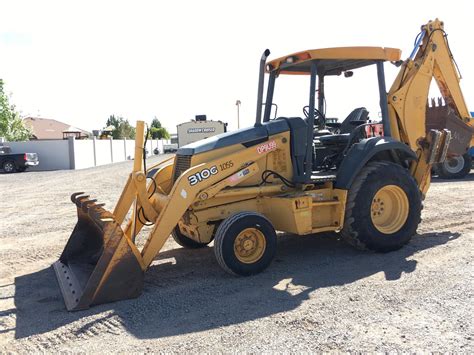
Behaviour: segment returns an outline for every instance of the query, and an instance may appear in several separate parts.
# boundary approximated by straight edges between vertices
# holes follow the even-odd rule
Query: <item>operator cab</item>
[[[295,182],[306,183],[336,179],[337,170],[350,148],[361,140],[369,137],[371,131],[390,136],[387,100],[383,63],[387,61],[396,62],[400,60],[401,53],[399,49],[376,47],[343,47],[312,50],[296,53],[270,61],[266,66],[266,71],[269,75],[266,100],[264,106],[263,122],[269,122],[276,79],[281,75],[307,75],[310,79],[310,87],[308,105],[303,107],[304,117],[280,117],[276,120],[285,120],[290,127],[291,135],[291,147],[294,162]],[[338,76],[351,77],[355,69],[375,65],[377,69],[377,74],[380,109],[383,129],[375,129],[371,127],[369,112],[365,107],[355,107],[341,122],[328,119],[326,115],[325,78],[329,76]],[[259,100],[261,105],[263,92],[259,92]],[[259,123],[259,112],[257,111],[257,127]],[[260,82],[264,82],[262,74]]]

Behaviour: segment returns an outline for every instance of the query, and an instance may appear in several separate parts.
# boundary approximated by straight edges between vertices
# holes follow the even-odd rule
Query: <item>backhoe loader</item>
[[[441,21],[435,20],[424,25],[409,58],[402,62],[400,49],[376,47],[349,47],[308,50],[267,61],[270,52],[266,50],[260,59],[256,117],[254,126],[223,134],[179,148],[175,156],[145,169],[143,160],[144,122],[138,122],[133,169],[112,213],[79,191],[70,197],[77,207],[78,221],[63,252],[54,268],[68,310],[81,310],[97,304],[135,297],[141,293],[145,272],[171,235],[184,248],[201,248],[214,241],[214,251],[219,265],[228,273],[245,276],[259,273],[270,265],[277,248],[277,230],[301,236],[328,231],[334,232],[357,248],[385,252],[400,249],[415,234],[419,223],[423,199],[428,191],[432,165],[443,161],[448,154],[463,154],[469,145],[474,123],[467,109],[459,84],[460,79]],[[324,79],[329,76],[351,76],[354,70],[375,65],[382,122],[377,128],[368,122],[366,108],[357,108],[335,130],[326,129]],[[275,86],[280,75],[302,75],[307,77],[309,85],[307,104],[303,109],[304,116],[270,118]],[[430,108],[426,108],[431,79],[434,78],[452,115],[444,126],[428,129],[426,123]],[[387,94],[385,83],[384,64],[388,62],[400,67],[400,71]],[[139,249],[135,242],[145,223],[153,225],[143,248]],[[267,80],[266,100],[263,100],[265,76]]]

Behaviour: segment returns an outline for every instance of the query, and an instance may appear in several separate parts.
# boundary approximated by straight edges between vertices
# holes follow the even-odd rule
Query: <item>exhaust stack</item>
[[[256,121],[255,126],[260,126],[261,124],[262,105],[263,103],[263,90],[264,80],[265,68],[266,60],[270,54],[270,50],[266,49],[262,55],[260,62],[259,72],[258,93],[257,102]]]

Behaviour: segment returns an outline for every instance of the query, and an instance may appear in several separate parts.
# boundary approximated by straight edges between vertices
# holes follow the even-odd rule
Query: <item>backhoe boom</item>
[[[460,86],[460,76],[456,68],[454,59],[452,55],[444,28],[444,23],[437,19],[422,26],[421,33],[422,39],[421,44],[403,64],[388,94],[390,124],[393,137],[409,145],[412,150],[416,152],[419,158],[416,164],[412,169],[412,173],[417,181],[424,196],[429,186],[431,165],[434,161],[429,157],[437,154],[433,149],[434,141],[430,138],[426,129],[428,109],[427,105],[430,86],[433,78],[434,78],[447,105],[453,110],[460,120],[466,123],[465,130],[461,132],[464,136],[470,132],[469,127],[474,127],[474,122],[467,108]],[[453,139],[457,139],[457,135],[453,135]]]

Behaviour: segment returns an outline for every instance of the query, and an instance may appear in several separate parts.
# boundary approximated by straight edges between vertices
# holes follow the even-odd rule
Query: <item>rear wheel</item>
[[[368,164],[359,174],[349,191],[346,209],[344,226],[341,232],[342,237],[352,245],[359,249],[367,249],[380,252],[386,252],[399,249],[410,240],[415,233],[421,218],[421,196],[416,182],[406,169],[393,163],[387,162],[374,162]]]
[[[194,249],[202,248],[208,245],[210,243],[201,243],[194,240],[182,234],[178,226],[177,226],[173,229],[172,234],[172,236],[176,243],[185,248]]]
[[[461,179],[468,175],[471,169],[472,163],[472,157],[467,153],[463,155],[447,158],[444,162],[437,165],[436,170],[440,178],[447,179]]]
[[[10,161],[5,161],[3,164],[3,169],[5,173],[12,173],[16,171],[16,167],[14,162],[9,160]]]
[[[276,232],[269,220],[260,214],[253,212],[240,212],[229,217],[223,221],[217,230],[214,243],[214,251],[219,265],[226,271],[232,274],[246,276],[259,273],[268,267],[276,254],[277,242]]]

